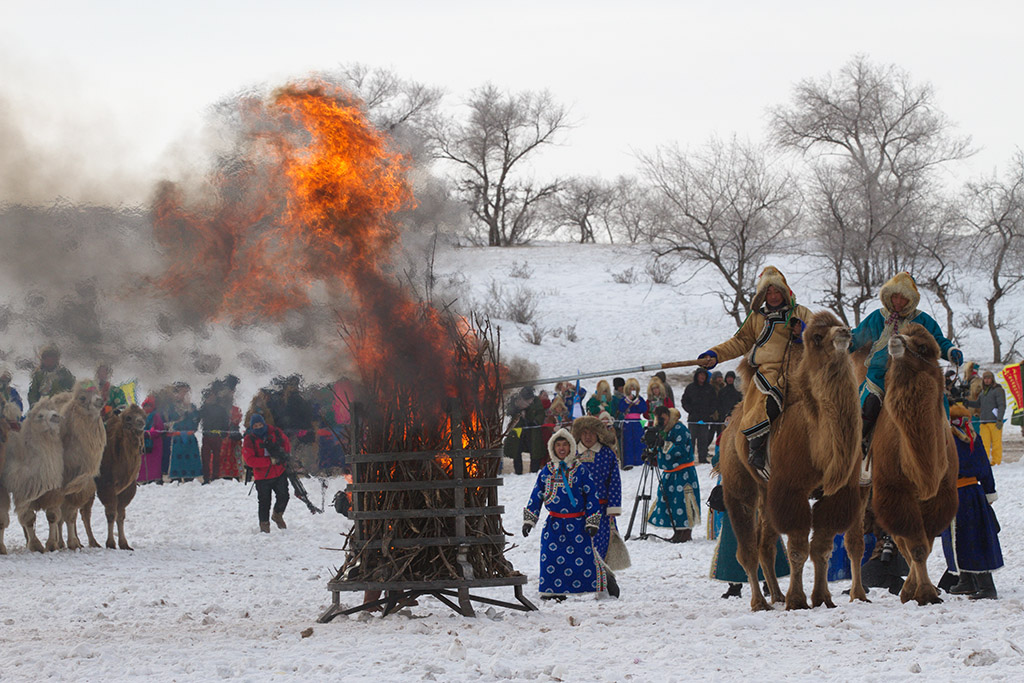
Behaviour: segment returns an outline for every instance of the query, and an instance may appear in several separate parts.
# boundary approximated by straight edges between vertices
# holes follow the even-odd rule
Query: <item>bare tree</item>
[[[660,212],[660,229],[656,236],[654,251],[660,257],[674,253],[682,258],[713,267],[725,283],[725,289],[717,292],[727,313],[740,325],[753,297],[756,277],[768,255],[782,249],[797,220],[800,202],[796,183],[788,171],[777,168],[767,157],[763,147],[739,143],[735,139],[727,144],[713,140],[697,153],[686,154],[675,148],[663,148],[653,156],[641,156],[643,172],[657,196]]]
[[[639,182],[635,177],[621,176],[614,181],[612,200],[604,208],[606,215],[603,220],[606,225],[611,226],[611,232],[623,235],[629,243],[634,244],[642,239],[651,239],[657,230],[658,213],[653,200],[651,188]]]
[[[430,138],[434,146],[436,158],[455,164],[457,184],[463,198],[487,232],[487,245],[504,246],[525,243],[535,236],[538,228],[538,209],[558,190],[558,182],[535,183],[524,174],[525,162],[544,146],[552,144],[570,127],[567,109],[556,103],[548,92],[526,92],[507,94],[490,84],[473,91],[467,103],[469,115],[464,124],[447,117],[435,117],[430,128]]]
[[[960,207],[954,202],[947,202],[934,208],[934,217],[915,222],[909,233],[909,240],[916,247],[912,270],[919,286],[933,294],[946,312],[946,337],[957,342],[958,337],[954,325],[953,296],[964,291],[960,283],[965,272],[963,254],[964,241],[962,231],[958,230]]]
[[[592,177],[588,178],[575,177],[564,181],[559,191],[550,201],[549,220],[554,228],[570,228],[578,235],[579,243],[596,242],[595,229],[603,226],[611,243],[615,242],[609,220],[608,208],[612,205],[613,192],[609,184],[601,179]]]
[[[390,70],[358,63],[353,63],[341,66],[340,80],[362,99],[374,123],[383,129],[393,133],[402,126],[409,125],[421,126],[435,114],[444,94],[442,89],[425,85],[416,81],[402,78]]]
[[[993,362],[1004,362],[999,331],[1002,326],[996,319],[996,305],[1024,281],[1024,152],[1018,150],[1011,163],[1011,167],[1004,178],[995,177],[967,184],[964,219],[974,232],[973,253],[974,259],[990,276],[991,289],[986,299],[988,329],[993,343]]]
[[[782,147],[796,150],[835,170],[831,176],[818,169],[812,189],[820,194],[815,215],[826,222],[819,225],[819,232],[840,228],[843,232],[839,245],[835,239],[822,247],[825,251],[841,245],[841,252],[828,255],[831,261],[842,260],[845,275],[839,286],[857,288],[848,303],[852,308],[855,323],[859,323],[864,304],[873,299],[878,287],[909,260],[905,230],[915,216],[917,203],[930,201],[935,189],[932,179],[935,169],[944,163],[969,156],[969,138],[952,136],[946,116],[936,108],[932,86],[914,84],[906,72],[893,65],[880,66],[859,55],[842,68],[837,76],[803,80],[796,86],[790,106],[775,108],[770,115],[773,138]],[[845,305],[844,294],[831,292],[838,305]]]

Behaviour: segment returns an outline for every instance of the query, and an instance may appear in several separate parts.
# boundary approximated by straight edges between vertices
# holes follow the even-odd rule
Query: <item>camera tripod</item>
[[[645,451],[643,459],[643,465],[631,514],[624,540],[629,540],[638,510],[642,507],[638,539],[645,540],[650,536],[671,542],[675,542],[681,530],[677,527],[669,502],[664,494],[664,490],[661,486],[663,476],[661,470],[655,465],[650,462],[656,455]],[[665,504],[665,509],[674,533],[672,539],[648,532],[650,509],[655,481],[656,479],[658,484],[658,489],[662,494],[662,500]]]

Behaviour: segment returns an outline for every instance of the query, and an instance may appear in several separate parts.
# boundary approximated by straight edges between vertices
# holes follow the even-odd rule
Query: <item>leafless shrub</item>
[[[520,337],[525,341],[531,344],[539,346],[541,343],[547,331],[535,321],[527,331],[520,330]]]
[[[962,324],[975,329],[984,329],[986,325],[986,319],[984,315],[981,311],[973,311],[962,317]]]
[[[645,272],[654,284],[671,284],[671,278],[675,271],[679,266],[679,261],[672,262],[668,259],[663,259],[655,258],[648,261],[645,267]]]
[[[612,272],[611,275],[613,281],[619,284],[635,284],[639,279],[639,275],[634,267],[629,267],[623,271],[616,273]]]
[[[521,263],[517,261],[513,261],[508,274],[509,278],[526,279],[530,279],[534,272],[533,268],[525,261]]]

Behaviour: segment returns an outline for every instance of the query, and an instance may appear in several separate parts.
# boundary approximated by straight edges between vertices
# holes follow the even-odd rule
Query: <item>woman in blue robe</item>
[[[950,593],[966,595],[973,599],[997,599],[992,572],[1004,566],[998,535],[999,527],[991,504],[997,497],[991,466],[981,438],[972,428],[969,411],[959,403],[950,407],[950,416],[959,458],[958,489],[959,506],[956,515],[949,528],[940,535],[949,573],[959,577],[959,582],[950,589]]]
[[[624,389],[624,395],[619,404],[619,413],[623,421],[622,431],[623,449],[623,465],[625,469],[642,465],[643,444],[642,440],[644,428],[641,421],[645,416],[648,410],[646,402],[639,394],[640,386],[638,380],[631,378],[626,381]]]
[[[527,536],[538,521],[542,506],[548,510],[540,541],[540,568],[539,591],[544,599],[563,599],[567,593],[599,592],[607,590],[606,575],[602,563],[597,560],[592,538],[600,526],[601,514],[596,487],[588,471],[577,459],[575,440],[567,430],[559,429],[548,442],[549,461],[539,473],[528,504],[524,510],[523,536]]]

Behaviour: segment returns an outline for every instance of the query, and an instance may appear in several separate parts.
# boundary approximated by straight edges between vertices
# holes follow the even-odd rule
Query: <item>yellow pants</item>
[[[979,429],[984,446],[989,455],[990,463],[993,465],[1001,464],[1002,456],[1001,430],[999,424],[995,423],[981,423]]]

